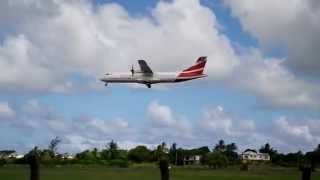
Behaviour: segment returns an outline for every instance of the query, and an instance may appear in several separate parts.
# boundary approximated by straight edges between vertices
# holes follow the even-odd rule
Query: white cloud
[[[265,104],[272,107],[288,107],[292,108],[303,107],[303,108],[307,107],[311,109],[319,109],[320,105],[319,101],[320,95],[319,85],[309,83],[298,77],[289,71],[283,64],[285,60],[284,59],[264,58],[260,51],[256,49],[250,49],[240,57],[242,60],[240,65],[234,70],[234,74],[230,76],[229,82],[232,86],[239,87],[256,95],[262,99]]]
[[[4,102],[0,102],[0,119],[7,118],[13,118],[15,115],[16,114],[14,110],[10,107],[8,103]]]
[[[319,134],[312,130],[314,128],[311,126],[319,126],[319,121],[314,121],[311,123],[307,121],[303,122],[296,122],[291,120],[291,122],[287,117],[283,116],[285,117],[280,117],[274,120],[273,135],[274,137],[282,142],[282,148],[290,149],[293,147],[298,148],[304,150],[308,150],[309,147],[316,147],[316,145],[320,143],[320,138]]]
[[[131,64],[136,63],[136,59],[145,58],[155,71],[176,71],[192,64],[198,56],[207,55],[209,60],[206,70],[210,80],[228,80],[247,91],[254,93],[270,105],[280,107],[319,107],[319,88],[294,75],[283,66],[288,60],[275,59],[271,62],[261,54],[260,50],[248,51],[246,56],[256,61],[248,61],[243,57],[236,54],[228,37],[219,31],[219,25],[213,11],[203,5],[197,0],[184,1],[176,0],[171,2],[159,1],[155,8],[150,10],[150,16],[131,17],[126,10],[118,4],[110,3],[94,6],[91,1],[42,1],[38,0],[26,1],[7,1],[0,1],[0,23],[9,30],[3,32],[3,41],[0,46],[0,91],[25,93],[32,92],[41,93],[56,92],[63,93],[92,88],[97,89],[92,82],[99,84],[96,80],[108,71],[128,71]],[[268,29],[278,27],[268,22],[276,22],[281,20],[281,26],[292,19],[289,13],[270,13],[265,16],[262,8],[257,8],[253,1],[228,2],[233,8],[233,3],[240,6],[236,9],[232,8],[233,13],[241,17],[248,12],[249,23],[243,22],[245,28],[251,29],[249,25],[259,23],[257,27],[262,26],[261,31],[272,32],[286,32],[278,30]],[[291,5],[301,1],[297,0],[287,8],[283,7],[283,2],[263,1],[266,7],[277,5],[276,12],[281,8],[285,11],[295,13],[295,9]],[[266,34],[264,39],[279,39],[278,36]],[[79,83],[73,82],[74,76],[86,79]],[[284,33],[284,37],[291,36],[286,39],[294,39],[292,33]],[[276,14],[281,18],[269,18],[269,14]],[[251,30],[253,35],[260,34],[260,28],[258,32]],[[317,47],[312,43],[305,46]],[[259,14],[254,17],[251,12]],[[302,44],[300,43],[287,43],[291,44]],[[252,29],[256,29],[255,25]]]
[[[257,148],[264,143],[268,142],[281,151],[309,150],[316,146],[320,141],[320,135],[318,129],[320,122],[316,119],[303,119],[303,121],[294,121],[281,117],[273,121],[273,126],[269,127],[262,127],[254,121],[240,118],[224,110],[222,106],[204,109],[202,116],[198,118],[194,121],[184,118],[167,105],[160,104],[156,101],[152,101],[146,109],[146,122],[138,125],[130,123],[122,118],[103,119],[96,117],[90,117],[82,116],[74,118],[68,118],[62,116],[48,105],[33,99],[23,104],[19,105],[13,111],[17,112],[13,120],[9,122],[8,126],[12,140],[9,142],[19,151],[28,151],[29,144],[36,144],[44,148],[52,137],[59,136],[63,141],[60,151],[77,152],[89,148],[104,148],[107,143],[113,139],[119,143],[120,147],[129,148],[139,144],[144,144],[153,147],[162,142],[172,143],[175,142],[184,147],[196,147],[206,145],[213,146],[215,141],[222,139],[228,142],[235,142],[241,150],[248,148]],[[170,124],[167,123],[166,118],[170,118]],[[3,144],[8,148],[11,144]],[[32,107],[27,112],[26,107]],[[163,119],[165,123],[159,124]],[[157,123],[153,122],[157,117]],[[160,114],[166,114],[164,117]]]
[[[259,39],[261,43],[269,48],[277,48],[281,47],[288,52],[288,61],[285,62],[289,67],[301,73],[312,76],[315,78],[319,75],[320,62],[318,57],[320,56],[319,52],[320,38],[318,34],[320,33],[320,25],[319,21],[320,15],[320,7],[317,0],[264,0],[260,1],[248,0],[235,1],[231,0],[224,0],[230,7],[234,16],[238,17],[244,29]]]
[[[170,107],[164,105],[160,105],[157,101],[154,101],[150,103],[147,110],[147,114],[148,116],[154,124],[162,126],[170,126],[174,124],[175,122],[175,120],[172,114]]]
[[[184,68],[193,62],[199,56],[208,55],[207,73],[209,81],[220,80],[233,87],[242,89],[259,97],[268,105],[275,107],[313,108],[318,110],[320,106],[320,98],[319,85],[311,83],[291,71],[288,67],[312,74],[318,70],[319,25],[318,20],[319,10],[316,1],[287,0],[279,1],[226,1],[231,7],[234,14],[239,16],[244,28],[259,39],[265,45],[288,47],[289,57],[281,59],[266,58],[260,49],[247,48],[243,54],[236,54],[228,37],[221,33],[214,12],[200,4],[198,0],[177,0],[170,2],[160,1],[155,8],[150,11],[150,16],[131,17],[123,7],[113,3],[104,4],[96,7],[89,1],[75,0],[71,1],[53,0],[43,1],[39,0],[21,1],[4,0],[0,2],[0,26],[4,28],[0,32],[0,92],[31,93],[69,92],[87,87],[96,89],[98,82],[93,81],[108,71],[127,71],[132,63],[141,58],[146,59],[155,71],[173,71]],[[251,120],[237,120],[233,118],[220,107],[205,110],[201,122],[202,130],[181,115],[176,114],[170,106],[160,104],[156,101],[150,103],[147,109],[147,116],[151,122],[151,126],[144,129],[132,127],[126,120],[119,118],[108,120],[92,117],[81,117],[73,119],[67,119],[49,107],[31,99],[17,111],[11,110],[18,118],[13,122],[15,127],[30,132],[45,129],[48,134],[61,134],[67,136],[80,147],[84,144],[102,143],[102,138],[110,138],[117,136],[120,141],[153,143],[162,141],[161,137],[168,139],[180,138],[181,142],[186,142],[184,138],[199,138],[197,143],[213,142],[202,133],[203,128],[216,137],[222,136],[235,138],[249,136],[259,143],[271,135],[262,135],[257,132],[255,123]],[[294,124],[282,120],[278,122],[286,130],[293,128],[295,133],[288,133],[284,138],[296,137],[305,140],[310,140],[310,134],[314,138],[317,133],[317,121],[312,121],[314,125]],[[79,85],[72,81],[76,75],[87,79]],[[11,107],[2,104],[3,113],[9,115]]]
[[[181,116],[174,114],[169,106],[159,104],[158,101],[152,101],[147,108],[147,117],[154,127],[159,128],[167,128],[172,129],[173,133],[175,131],[176,133],[181,135],[182,134],[187,137],[191,137],[192,131],[192,125],[186,119]]]
[[[227,114],[221,106],[218,106],[214,108],[208,108],[204,110],[203,115],[203,120],[201,120],[200,125],[202,129],[208,131],[208,132],[216,134],[216,136],[238,137],[251,135],[251,134],[255,133],[256,129],[255,124],[254,122],[250,120],[246,120],[236,121]]]
[[[0,90],[15,90],[21,92],[31,91],[42,92],[64,92],[72,90],[73,85],[69,78],[75,73],[96,78],[108,71],[128,70],[130,64],[135,63],[136,59],[143,58],[148,60],[150,64],[158,70],[175,70],[184,68],[195,61],[198,56],[207,55],[211,59],[208,65],[211,78],[221,78],[230,73],[237,60],[231,47],[228,38],[218,33],[215,15],[207,8],[201,5],[197,0],[191,1],[177,0],[173,2],[159,2],[155,9],[151,10],[151,17],[130,17],[124,8],[116,4],[105,4],[94,8],[90,1],[49,1],[45,3],[41,1],[36,0],[32,1],[15,1],[11,3],[7,1],[1,1],[1,11],[6,18],[0,20],[7,27],[15,30],[4,34],[4,40],[0,48],[0,69],[3,73],[0,77]],[[36,18],[23,18],[32,16]],[[18,13],[10,13],[18,10]]]

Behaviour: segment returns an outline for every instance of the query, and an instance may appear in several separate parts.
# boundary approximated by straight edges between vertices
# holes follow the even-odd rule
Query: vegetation
[[[128,156],[129,160],[130,160],[136,163],[149,162],[153,161],[152,160],[152,151],[150,150],[145,146],[138,146],[132,149],[128,152]]]
[[[207,163],[209,167],[214,169],[221,168],[226,168],[228,165],[228,160],[227,156],[223,154],[224,153],[217,151],[212,152],[208,153],[206,159],[207,159]]]
[[[108,167],[119,167],[124,168],[129,166],[134,163],[142,164],[145,163],[152,163],[157,164],[160,159],[164,158],[168,159],[170,163],[177,166],[184,166],[186,157],[201,157],[200,161],[200,165],[210,167],[213,169],[225,168],[229,166],[240,165],[239,155],[237,151],[237,145],[233,143],[226,144],[222,139],[216,143],[211,151],[208,146],[192,149],[188,149],[178,148],[177,144],[173,143],[169,149],[164,141],[154,149],[150,149],[145,146],[138,146],[132,149],[128,150],[119,149],[117,143],[113,140],[106,144],[105,148],[100,150],[96,148],[83,151],[75,155],[71,159],[69,154],[58,154],[58,148],[61,140],[57,137],[50,141],[47,149],[37,150],[40,157],[40,161],[43,166],[50,167],[61,165],[102,165]],[[315,170],[316,165],[320,163],[320,144],[315,150],[305,153],[305,154],[300,151],[293,153],[281,154],[267,143],[258,150],[262,153],[268,153],[271,157],[271,164],[277,166],[297,168],[305,164],[309,165]],[[28,153],[23,159],[16,159],[8,155],[10,155],[16,152],[12,150],[6,151],[0,151],[0,166],[4,166],[7,164],[28,164]]]

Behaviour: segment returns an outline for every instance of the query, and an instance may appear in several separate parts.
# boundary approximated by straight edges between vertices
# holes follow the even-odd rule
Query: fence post
[[[249,162],[245,160],[243,161],[241,161],[240,170],[243,171],[248,171],[249,169]]]
[[[40,169],[40,165],[38,152],[37,147],[35,147],[30,154],[28,159],[30,167],[30,180],[40,180],[40,172],[39,174]]]
[[[161,158],[159,164],[161,176],[161,180],[169,180],[169,161],[165,158],[162,159]]]
[[[300,171],[302,171],[302,175],[301,180],[311,180],[311,175],[312,169],[311,165],[300,165]]]

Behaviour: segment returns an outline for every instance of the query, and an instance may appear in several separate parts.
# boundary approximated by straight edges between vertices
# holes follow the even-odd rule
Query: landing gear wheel
[[[108,83],[105,83],[105,86],[108,86]]]
[[[147,84],[145,85],[149,88],[151,88],[151,84]]]

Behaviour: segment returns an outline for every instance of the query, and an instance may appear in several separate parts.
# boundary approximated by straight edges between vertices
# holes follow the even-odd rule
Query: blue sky
[[[60,135],[64,142],[60,150],[75,152],[87,148],[100,147],[111,139],[117,140],[122,147],[129,148],[137,144],[145,144],[152,147],[165,139],[169,143],[177,142],[180,146],[191,147],[202,145],[212,146],[221,138],[238,143],[240,149],[257,148],[269,141],[280,151],[309,150],[319,142],[320,136],[315,127],[319,126],[319,86],[305,78],[308,74],[299,76],[290,64],[296,56],[288,45],[284,34],[283,42],[275,42],[272,32],[261,32],[254,19],[248,23],[241,13],[248,9],[239,7],[227,0],[176,1],[143,0],[139,1],[111,0],[98,0],[94,1],[55,4],[49,1],[38,6],[28,3],[21,5],[21,14],[27,16],[29,13],[40,21],[24,20],[7,11],[0,14],[0,24],[4,24],[16,32],[0,31],[2,43],[0,49],[0,69],[10,67],[19,73],[13,75],[15,80],[6,79],[10,72],[1,77],[0,114],[2,133],[9,135],[0,139],[0,149],[16,149],[21,153],[36,144],[43,148],[50,139]],[[139,55],[148,58],[154,69],[164,69],[177,70],[189,66],[200,53],[208,53],[208,63],[207,72],[209,77],[205,79],[164,86],[156,86],[151,89],[115,84],[105,87],[97,80],[107,71],[127,70],[130,65]],[[166,48],[167,38],[177,49],[175,53]],[[33,32],[32,25],[39,25],[39,35]],[[10,49],[14,50],[23,55],[12,55]],[[190,26],[190,31],[180,29],[180,25],[184,27]],[[49,14],[47,8],[52,9],[61,8]],[[11,24],[10,18],[14,19],[18,24]],[[203,40],[200,36],[207,34],[207,38]],[[50,23],[37,24],[43,20]],[[247,11],[255,16],[257,12]],[[6,8],[17,9],[14,5]],[[192,12],[194,16],[188,16],[188,12]],[[48,29],[53,31],[41,34]],[[55,38],[47,36],[51,33]],[[8,66],[9,61],[15,62]],[[195,52],[188,52],[191,48]],[[195,29],[193,25],[201,28]],[[24,76],[30,77],[25,80]]]

